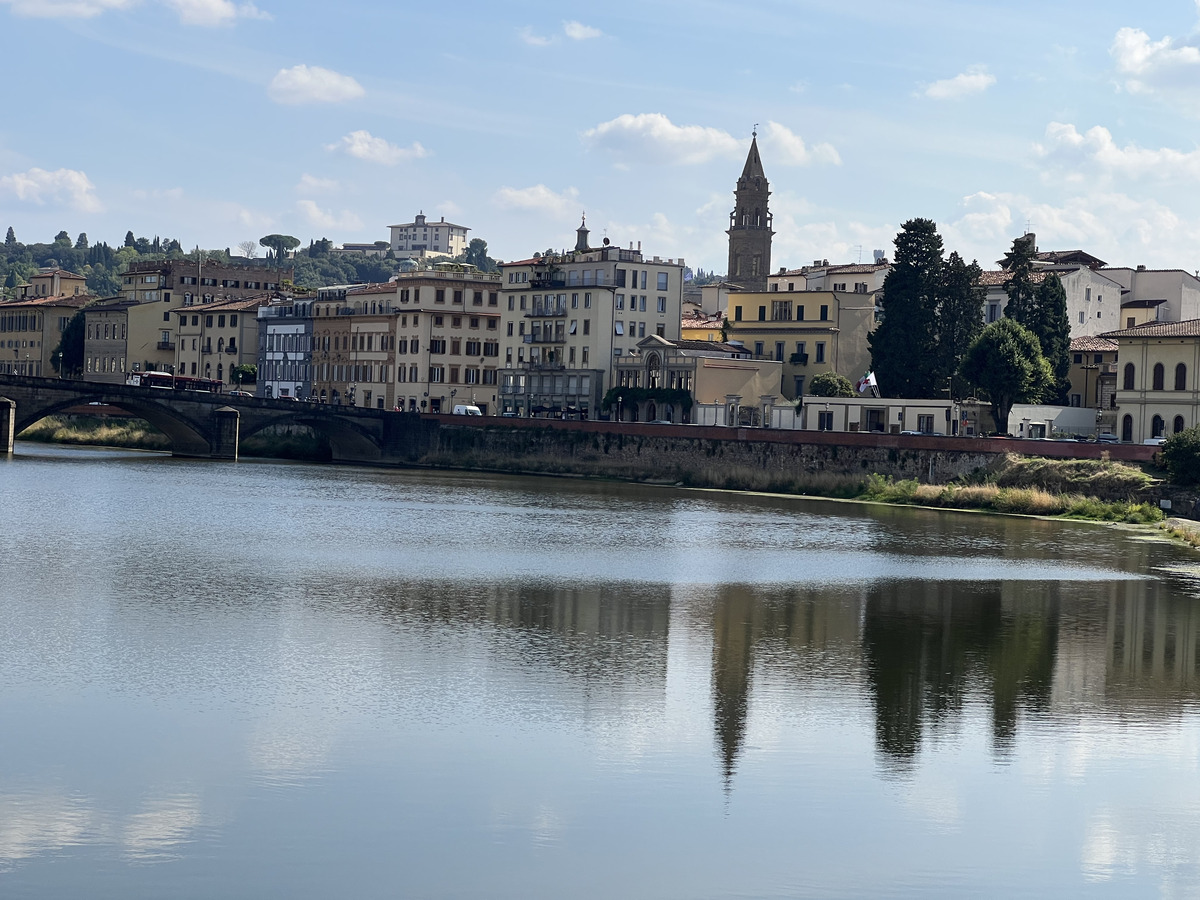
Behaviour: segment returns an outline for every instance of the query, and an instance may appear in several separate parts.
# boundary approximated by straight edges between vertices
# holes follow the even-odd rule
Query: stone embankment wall
[[[502,420],[443,416],[426,418],[425,444],[423,452],[413,461],[423,465],[472,468],[531,473],[595,476],[637,481],[794,492],[847,485],[872,473],[930,483],[945,483],[989,465],[1001,454],[1012,452],[1055,457],[1115,458],[1136,462],[1150,459],[1156,448],[1137,445],[1110,445],[925,436],[799,432],[691,426],[672,426],[514,419]]]

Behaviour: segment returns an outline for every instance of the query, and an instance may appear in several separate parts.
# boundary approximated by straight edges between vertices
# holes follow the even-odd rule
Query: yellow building
[[[1122,441],[1140,442],[1148,439],[1168,436],[1200,423],[1200,318],[1179,322],[1151,323],[1108,333],[1102,336],[1118,344],[1117,381],[1117,433]]]
[[[78,296],[87,294],[86,277],[78,274],[59,269],[43,269],[26,284],[20,285],[21,299],[31,299],[49,297]]]
[[[60,341],[67,324],[76,313],[96,298],[83,293],[64,296],[52,296],[30,293],[26,299],[0,304],[0,373],[29,375],[46,377],[54,374],[51,358]]]
[[[787,399],[794,400],[804,395],[806,384],[822,372],[835,372],[855,381],[870,369],[871,358],[867,338],[875,326],[875,294],[834,291],[764,292],[730,293],[726,335],[729,342],[739,342],[750,351],[754,359],[772,360],[783,363],[781,381],[777,389]]]
[[[689,314],[685,312],[681,319],[680,338],[686,341],[698,341],[719,342],[723,340],[722,331],[725,320],[725,315],[723,311],[713,314],[707,314],[702,312]]]
[[[177,319],[173,370],[176,374],[214,379],[229,384],[234,384],[233,368],[240,365],[255,365],[257,355],[257,308],[269,301],[264,294],[261,298],[219,301],[172,310]]]
[[[769,400],[772,404],[783,403],[778,391],[781,366],[778,362],[752,358],[744,348],[726,343],[684,340],[674,341],[652,334],[639,342],[634,353],[622,357],[614,363],[616,387],[624,389],[620,406],[609,411],[610,418],[622,421],[668,421],[679,424],[695,421],[691,406],[734,403],[738,406],[758,407]],[[690,405],[674,392],[689,395]]]

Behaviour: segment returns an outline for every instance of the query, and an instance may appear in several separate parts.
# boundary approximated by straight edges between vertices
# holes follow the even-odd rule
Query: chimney
[[[1146,270],[1146,266],[1142,264],[1138,264],[1136,268],[1137,271],[1141,272]]]

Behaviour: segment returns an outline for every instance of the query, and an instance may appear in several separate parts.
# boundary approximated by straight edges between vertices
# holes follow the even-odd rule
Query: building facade
[[[817,375],[833,371],[855,381],[870,369],[870,350],[867,340],[876,323],[875,293],[849,293],[837,291],[764,291],[755,293],[732,293],[729,300],[730,310],[725,331],[727,341],[742,343],[755,359],[775,360],[782,364],[779,392],[790,401],[804,397],[806,385]]]
[[[257,308],[257,381],[254,394],[266,398],[295,397],[306,400],[313,395],[312,375],[313,321],[311,314],[312,299],[277,299]]]
[[[237,367],[257,364],[258,308],[268,302],[264,296],[239,300],[225,300],[179,308],[171,311],[177,318],[175,342],[175,357],[170,370],[176,374],[220,381],[232,386],[241,387],[234,371]]]
[[[390,236],[390,248],[396,256],[418,256],[435,255],[458,256],[467,250],[467,227],[446,222],[444,216],[438,222],[429,222],[422,211],[415,218],[413,222],[389,226]]]
[[[502,414],[582,418],[596,418],[603,394],[614,385],[615,364],[637,350],[638,341],[653,334],[675,342],[680,336],[683,259],[644,258],[640,249],[623,249],[606,242],[600,248],[589,247],[587,227],[579,226],[575,249],[561,254],[506,263],[501,266],[501,344],[503,351],[499,398]]]
[[[29,375],[43,377],[55,374],[52,357],[71,318],[95,298],[84,293],[61,296],[45,295],[31,292],[27,298],[0,304],[0,373]],[[67,284],[68,289],[74,288],[76,284]]]
[[[1103,336],[1117,343],[1117,433],[1122,441],[1140,441],[1168,436],[1200,423],[1200,318],[1179,322],[1159,322],[1111,332]]]

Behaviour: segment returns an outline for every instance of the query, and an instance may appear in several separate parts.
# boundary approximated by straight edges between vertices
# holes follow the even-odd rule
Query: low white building
[[[961,434],[973,435],[979,432],[975,407],[943,400],[879,398],[865,396],[849,398],[805,395],[802,399],[802,429],[812,431],[896,433],[910,433],[934,435]]]

